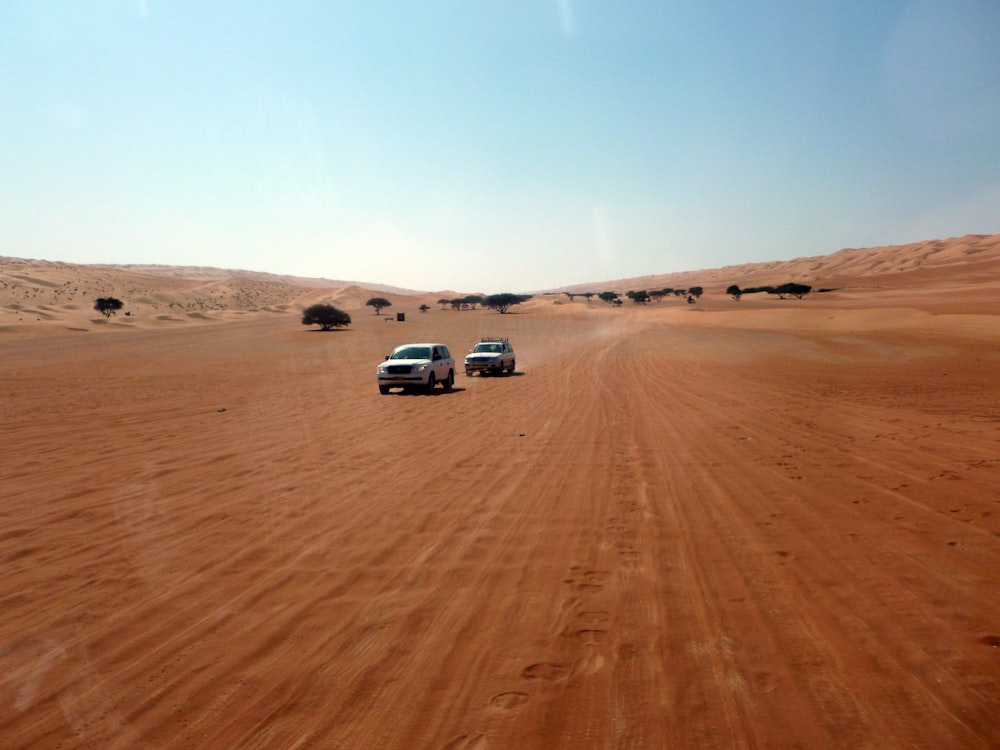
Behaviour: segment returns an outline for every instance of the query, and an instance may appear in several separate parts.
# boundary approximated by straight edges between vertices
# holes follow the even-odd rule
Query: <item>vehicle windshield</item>
[[[480,343],[475,346],[473,352],[476,353],[490,352],[491,353],[497,353],[501,352],[501,344],[494,344]]]
[[[431,359],[430,347],[411,346],[402,348],[394,352],[389,359]]]

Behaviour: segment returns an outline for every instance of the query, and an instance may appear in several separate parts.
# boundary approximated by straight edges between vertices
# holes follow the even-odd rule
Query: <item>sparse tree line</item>
[[[776,286],[761,286],[749,287],[741,289],[738,285],[734,284],[729,286],[726,290],[726,294],[730,295],[733,299],[739,301],[743,295],[747,294],[764,293],[773,294],[783,300],[789,297],[794,297],[801,300],[806,295],[812,291],[811,285],[790,282]]]
[[[437,303],[442,305],[444,311],[450,307],[455,310],[475,310],[478,305],[484,304],[486,297],[483,295],[474,294],[450,299],[446,298],[440,298]]]
[[[445,310],[449,306],[456,310],[465,310],[474,309],[478,306],[496,311],[501,314],[507,314],[511,307],[531,299],[531,295],[522,295],[510,293],[501,293],[490,295],[470,295],[452,300],[444,299],[438,300]],[[318,303],[305,308],[301,321],[303,325],[319,325],[323,331],[346,326],[352,322],[349,314],[330,304]],[[364,304],[374,308],[376,316],[382,309],[392,306],[391,300],[381,297],[372,297]],[[431,308],[424,303],[418,309],[422,312],[426,312]]]
[[[485,295],[474,294],[452,299],[442,298],[437,301],[445,311],[449,306],[454,310],[475,310],[477,306],[494,310],[502,314],[506,314],[512,306],[522,303],[531,299],[533,295],[523,295],[506,292],[497,294]]]
[[[506,314],[513,306],[531,299],[533,295],[522,295],[508,292],[483,296],[477,294],[451,299],[444,298],[437,300],[444,310],[450,307],[455,310],[475,310],[477,306]],[[346,326],[352,322],[349,314],[330,304],[319,303],[310,306],[303,312],[302,325],[319,325],[323,331]],[[744,294],[766,293],[775,295],[782,300],[791,297],[801,299],[812,291],[811,285],[789,282],[775,286],[759,286],[742,288],[735,283],[726,288],[726,294],[738,301]],[[690,304],[704,294],[702,286],[693,286],[686,289],[667,288],[655,290],[628,290],[624,296],[635,304],[647,304],[652,300],[659,302],[667,296],[685,297]],[[102,297],[95,300],[94,309],[109,318],[123,307],[123,301],[113,297]],[[623,305],[622,295],[613,291],[605,291],[595,294],[602,301],[615,306]],[[393,303],[384,297],[372,297],[364,304],[374,308],[376,314]],[[576,293],[563,292],[571,301],[578,295],[590,301],[595,293],[591,292]],[[427,304],[419,306],[420,311],[425,312],[430,309]]]
[[[690,303],[701,297],[704,291],[702,286],[693,286],[686,289],[680,288],[668,288],[653,290],[628,290],[624,296],[635,304],[645,305],[654,300],[659,303],[666,297],[672,296],[684,298]],[[607,304],[618,306],[623,304],[622,295],[613,291],[604,291],[597,295],[599,299]]]
[[[660,302],[666,297],[672,296],[684,298],[692,304],[704,294],[703,286],[693,286],[688,288],[666,288],[654,290],[629,290],[623,294],[613,291],[603,291],[595,295],[603,302],[615,306],[621,306],[627,298],[634,304],[645,305],[651,301]],[[794,298],[799,299],[813,291],[810,285],[792,282],[779,285],[758,286],[743,288],[736,284],[730,285],[726,290],[726,294],[731,296],[734,300],[738,300],[745,294],[766,293],[775,295],[780,299]],[[578,296],[584,297],[589,301],[596,293],[590,292],[563,292],[572,301]],[[829,291],[822,289],[818,291]]]

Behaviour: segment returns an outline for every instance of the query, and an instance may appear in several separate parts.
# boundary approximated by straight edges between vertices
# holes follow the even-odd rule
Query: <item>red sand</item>
[[[407,322],[384,321],[363,307],[363,289],[343,293],[355,323],[345,331],[319,333],[299,324],[301,302],[275,286],[256,313],[190,307],[176,280],[146,291],[170,309],[104,322],[85,302],[55,298],[54,290],[87,269],[26,262],[15,270],[40,290],[34,301],[3,300],[0,543],[0,747],[19,748],[756,748],[998,748],[1000,739],[1000,277],[993,249],[955,262],[901,269],[896,249],[891,273],[837,278],[841,291],[781,302],[756,296],[735,303],[719,290],[744,278],[721,271],[696,306],[673,300],[616,310],[597,301],[540,296],[506,316],[476,311],[415,310],[422,299],[388,295]],[[393,345],[413,340],[444,340],[460,357],[481,334],[500,332],[517,346],[518,374],[501,378],[459,378],[454,393],[379,396],[374,366]],[[770,283],[804,279],[802,263],[784,266]],[[111,289],[135,284],[119,271],[105,271]]]

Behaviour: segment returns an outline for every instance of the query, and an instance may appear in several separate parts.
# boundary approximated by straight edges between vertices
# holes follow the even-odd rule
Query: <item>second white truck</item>
[[[477,372],[481,374],[510,374],[514,373],[516,365],[514,349],[506,337],[488,337],[481,339],[465,357],[465,373],[467,377]]]

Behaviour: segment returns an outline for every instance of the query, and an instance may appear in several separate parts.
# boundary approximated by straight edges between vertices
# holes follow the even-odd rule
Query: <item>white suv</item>
[[[492,373],[498,374],[505,373],[514,373],[516,365],[514,350],[508,339],[503,337],[482,338],[467,355],[464,362],[466,376],[471,376],[475,371],[481,374]]]
[[[454,360],[447,346],[439,343],[415,343],[397,347],[377,368],[377,379],[380,393],[386,395],[392,387],[401,387],[405,390],[418,387],[430,392],[437,383],[441,383],[445,390],[451,391],[454,381]]]

